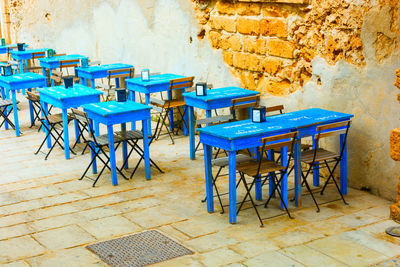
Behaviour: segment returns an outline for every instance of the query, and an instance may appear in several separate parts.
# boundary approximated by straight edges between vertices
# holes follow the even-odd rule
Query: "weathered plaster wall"
[[[205,9],[200,9],[195,1],[183,0],[33,0],[13,0],[11,11],[14,39],[21,40],[38,47],[54,47],[60,52],[88,54],[91,58],[109,62],[123,61],[133,63],[138,69],[149,67],[152,71],[173,72],[196,76],[199,80],[206,80],[217,86],[237,84],[261,91],[263,95],[262,101],[263,105],[284,104],[288,111],[311,107],[319,107],[356,114],[349,139],[349,177],[351,186],[368,188],[374,193],[393,200],[396,195],[396,187],[400,166],[389,158],[389,131],[399,126],[400,113],[396,98],[398,93],[393,85],[396,70],[400,65],[400,50],[398,46],[398,1],[360,0],[314,0],[311,5],[296,5],[273,3],[263,3],[258,14],[238,15],[236,10],[233,14],[220,14],[216,8],[217,1],[203,1]],[[275,79],[281,76],[244,66],[238,67],[227,61],[226,53],[242,53],[246,56],[269,57],[268,51],[252,49],[249,41],[246,45],[248,50],[244,50],[245,41],[265,39],[266,43],[270,37],[235,29],[215,29],[211,16],[228,17],[237,21],[240,17],[253,20],[271,19],[270,15],[287,22],[287,37],[271,36],[294,43],[293,58],[272,57],[283,62],[278,71],[284,76],[286,70],[293,70],[285,79],[295,84],[285,91],[270,91],[269,76]],[[209,32],[217,32],[216,36],[236,36],[222,47],[216,47]],[[254,85],[250,85],[245,78],[253,76]],[[230,47],[239,38],[239,47]],[[286,11],[281,14],[275,13],[282,9]],[[244,63],[237,59],[236,64]],[[284,0],[289,3],[294,0]]]

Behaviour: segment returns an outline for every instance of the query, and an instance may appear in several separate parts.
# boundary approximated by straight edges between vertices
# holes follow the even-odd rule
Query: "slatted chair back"
[[[61,71],[56,70],[52,70],[51,77],[49,78],[53,79],[56,85],[60,85],[62,83],[62,79],[63,75]]]
[[[40,52],[34,52],[31,54],[31,58],[32,60],[40,58],[44,58],[46,55],[44,51]]]
[[[237,120],[237,113],[239,110],[248,109],[248,108],[258,106],[260,101],[260,94],[257,94],[257,95],[232,99],[231,104],[232,102],[232,106],[230,108],[232,116],[233,114],[234,120]]]
[[[266,116],[272,116],[280,114],[283,114],[284,112],[284,106],[282,105],[275,105],[277,106],[272,106],[266,107]],[[274,114],[271,114],[272,113]]]
[[[29,65],[27,69],[28,72],[31,72],[40,73],[42,69],[43,68],[39,65],[37,65],[35,59],[44,58],[46,56],[44,51],[40,51],[42,52],[33,52],[31,55],[31,60],[29,61]]]
[[[31,92],[27,91],[27,93],[26,91],[27,97],[30,101],[35,102],[40,102],[40,96],[37,94],[35,94]]]
[[[97,139],[96,141],[95,133],[93,129],[89,119],[86,112],[79,110],[80,109],[71,108],[73,118],[81,123],[82,125],[87,126],[89,132],[89,136],[93,138],[94,143],[97,144]]]
[[[60,53],[58,54],[54,54],[54,57],[61,56],[66,56],[66,53]]]
[[[73,67],[78,67],[79,65],[79,60],[73,59],[71,60],[60,60],[59,62],[59,66],[61,72],[62,70],[63,69]]]
[[[176,90],[182,90],[186,88],[192,87],[193,85],[194,76],[190,77],[188,77],[176,79],[171,80],[170,82],[169,91]]]
[[[296,131],[297,132],[292,132],[284,134],[280,134],[263,138],[261,140],[262,145],[260,148],[260,156],[257,174],[257,177],[259,173],[263,162],[263,158],[267,151],[272,150],[277,150],[281,148],[286,147],[288,148],[289,159],[285,167],[284,173],[288,171],[287,170],[290,164],[292,156],[293,156],[294,145],[296,141],[297,135],[298,137],[298,132]]]
[[[229,122],[233,119],[233,115],[231,114],[227,115],[222,115],[208,118],[196,120],[196,126],[201,129],[202,125],[207,125],[205,124],[212,125],[219,124]]]
[[[124,68],[112,70],[108,70],[107,72],[108,82],[108,86],[112,87],[111,86],[112,80],[115,79],[119,79],[120,81],[120,88],[126,88],[126,85],[125,80],[128,78],[133,78],[134,76],[135,68],[131,67],[132,68]]]

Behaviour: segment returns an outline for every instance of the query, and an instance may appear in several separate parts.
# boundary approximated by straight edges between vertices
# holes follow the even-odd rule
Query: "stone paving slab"
[[[101,260],[85,248],[86,245],[147,230],[156,229],[193,250],[195,254],[186,256],[161,263],[155,266],[298,266],[366,266],[385,261],[400,254],[400,240],[386,235],[383,230],[396,224],[388,218],[390,202],[362,191],[349,188],[346,198],[350,206],[338,201],[321,205],[321,212],[317,213],[309,195],[304,195],[303,208],[295,208],[291,201],[289,207],[295,219],[290,219],[284,214],[275,218],[264,220],[265,227],[261,229],[253,209],[240,211],[237,224],[228,224],[228,209],[222,215],[217,203],[213,214],[207,213],[205,203],[200,202],[205,196],[202,150],[198,154],[198,160],[189,161],[188,138],[178,138],[173,146],[168,139],[163,137],[151,145],[151,155],[165,172],[161,174],[152,168],[152,180],[144,179],[144,166],[140,166],[133,179],[129,181],[119,178],[119,186],[112,186],[110,179],[110,174],[107,170],[94,189],[90,180],[78,180],[90,159],[89,154],[72,156],[70,160],[65,160],[61,149],[57,148],[47,161],[40,155],[33,154],[43,137],[43,132],[38,133],[35,127],[30,129],[26,100],[21,97],[20,114],[23,136],[16,138],[13,131],[0,130],[0,157],[7,170],[0,172],[0,266],[106,266]],[[278,200],[273,200],[267,209],[259,208],[262,218],[280,212]],[[322,197],[318,193],[317,200],[322,203],[339,197],[332,185]],[[228,187],[227,177],[221,177],[218,183],[221,192],[226,192]],[[121,150],[117,150],[117,163],[121,165]],[[69,124],[71,142],[74,134],[73,124]],[[238,199],[243,198],[244,190],[238,188]],[[132,168],[139,157],[135,156],[129,163]],[[293,188],[293,176],[289,180],[289,186]],[[223,203],[228,205],[228,198],[223,196]],[[263,190],[263,196],[267,195],[268,187]],[[289,199],[294,194],[290,190]]]

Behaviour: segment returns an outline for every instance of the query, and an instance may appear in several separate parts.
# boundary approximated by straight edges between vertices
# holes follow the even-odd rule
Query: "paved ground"
[[[162,263],[161,266],[177,266],[181,265],[202,266],[366,266],[384,261],[400,254],[400,240],[385,235],[384,229],[395,224],[388,218],[390,202],[361,191],[350,189],[347,198],[350,205],[346,206],[340,201],[322,205],[320,213],[316,213],[309,196],[304,196],[304,207],[298,209],[290,207],[295,218],[291,220],[285,215],[265,220],[265,228],[261,228],[252,208],[241,212],[236,225],[228,224],[228,213],[220,214],[218,205],[216,213],[208,214],[204,203],[200,201],[204,196],[202,151],[196,161],[188,161],[188,140],[184,137],[171,146],[166,138],[151,144],[151,156],[159,163],[165,174],[152,170],[152,180],[145,181],[143,165],[131,181],[120,180],[120,186],[112,186],[108,173],[100,180],[96,188],[92,188],[89,180],[77,181],[89,161],[89,154],[73,156],[71,160],[64,160],[63,153],[58,147],[46,162],[42,155],[33,155],[44,135],[28,127],[27,102],[21,97],[21,121],[23,136],[16,139],[13,131],[0,130],[0,262],[6,266],[101,266],[106,265],[84,247],[89,244],[151,229],[156,229],[195,251],[194,255],[186,256]],[[260,208],[263,217],[279,213],[277,202],[273,202],[268,209]],[[339,197],[331,187],[325,196],[317,196],[320,203]],[[221,191],[226,191],[227,178],[219,180]],[[137,158],[130,160],[131,167]],[[240,190],[238,197],[244,195]]]

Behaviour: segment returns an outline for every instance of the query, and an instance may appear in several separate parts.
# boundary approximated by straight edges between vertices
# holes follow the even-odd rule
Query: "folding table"
[[[129,91],[129,98],[131,101],[135,101],[135,92],[137,92],[145,94],[145,104],[148,105],[150,104],[150,94],[164,91],[168,91],[169,85],[170,85],[170,81],[174,79],[185,78],[185,76],[167,73],[167,74],[154,75],[150,76],[149,81],[142,81],[141,77],[126,79],[126,84]],[[171,111],[169,115],[170,122],[170,126],[173,130],[173,112]],[[151,126],[149,121],[148,130],[149,128],[149,134],[151,134]],[[169,98],[172,96],[168,96]]]
[[[124,102],[108,101],[110,102],[103,102],[83,105],[84,110],[90,119],[103,124],[107,126],[107,130],[109,145],[111,176],[112,184],[117,185],[116,161],[114,145],[114,137],[113,124],[121,124],[121,129],[126,131],[126,123],[134,121],[142,121],[143,132],[148,132],[148,125],[150,122],[150,111],[151,107],[146,105],[130,101]],[[151,179],[150,166],[149,141],[148,135],[143,134],[143,146],[145,166],[145,175],[146,179]],[[127,145],[124,141],[123,148],[123,160],[127,159]],[[94,161],[93,168],[93,173],[97,173],[96,164]]]
[[[32,59],[32,53],[39,53],[45,55],[45,54],[48,49],[47,48],[43,48],[41,49],[27,49],[23,51],[17,51],[19,50],[11,51],[10,54],[12,59],[18,61],[19,68],[19,72],[22,73],[24,72],[24,64],[26,69],[28,68],[28,64],[27,60]]]
[[[68,119],[67,112],[68,108],[76,108],[84,104],[94,103],[100,101],[100,96],[102,92],[83,85],[78,84],[74,84],[73,88],[65,88],[63,85],[59,86],[49,87],[38,89],[40,96],[41,105],[42,105],[45,112],[48,112],[48,104],[56,107],[62,110],[63,123],[64,137],[64,146],[65,158],[70,159],[69,142],[68,123]],[[79,133],[77,122],[75,120],[75,133],[76,139],[78,139]],[[49,135],[47,143],[48,147],[51,147],[51,138]]]
[[[79,63],[80,59],[87,59],[88,57],[82,55],[74,54],[72,55],[58,56],[42,58],[39,59],[40,63],[41,68],[42,66],[43,75],[48,78],[48,74],[51,75],[53,69],[57,69],[60,65],[60,61],[68,60],[72,60],[77,62],[75,63]],[[52,87],[54,84],[54,80],[51,81]]]
[[[195,142],[194,111],[194,107],[201,109],[206,110],[206,116],[207,118],[211,117],[211,111],[215,109],[225,108],[231,106],[231,100],[237,98],[251,96],[259,94],[258,92],[245,89],[237,87],[225,87],[209,90],[207,90],[207,96],[196,96],[196,92],[185,93],[183,94],[185,102],[188,107],[189,111],[189,129],[190,151],[190,159],[195,160]]]
[[[90,86],[95,89],[95,79],[104,78],[105,78],[109,75],[106,73],[110,70],[123,69],[127,68],[131,68],[134,66],[132,65],[119,63],[115,63],[113,64],[109,64],[90,66],[91,67],[81,68],[83,67],[76,68],[76,76],[80,77],[81,81],[81,83],[88,86],[88,81],[90,81]],[[117,77],[116,80],[116,84],[119,84],[119,81]]]
[[[46,86],[46,78],[43,76],[35,73],[28,72],[24,73],[15,74],[10,76],[0,76],[0,86],[3,99],[4,98],[10,99],[10,90],[11,92],[12,100],[13,104],[14,120],[16,136],[20,136],[19,122],[18,117],[17,102],[16,95],[16,91],[22,89],[22,90],[26,89],[31,90],[31,88],[42,87]],[[30,116],[31,124],[33,124],[34,119],[34,115],[32,103],[29,100],[29,104]],[[6,122],[5,125],[6,129],[8,129],[8,125]]]
[[[262,123],[254,123],[250,120],[239,121],[218,125],[206,127],[198,129],[200,136],[200,141],[204,146],[205,176],[207,200],[207,208],[208,212],[213,212],[214,208],[213,197],[211,160],[212,156],[211,147],[217,147],[229,151],[229,219],[230,223],[236,223],[236,154],[238,150],[252,148],[251,146],[258,143],[261,146],[261,138],[277,134],[281,134],[293,131],[298,131],[299,133],[294,151],[295,177],[295,202],[296,206],[301,206],[301,167],[300,163],[301,149],[301,138],[309,136],[313,136],[316,132],[316,127],[323,124],[349,120],[354,115],[314,108],[268,117],[267,121]],[[340,182],[342,195],[347,193],[347,151],[345,148],[340,167]],[[281,189],[283,201],[287,202],[287,176],[282,181]],[[256,199],[262,199],[261,186],[261,182],[256,182]],[[344,140],[344,136],[342,134],[340,143],[342,144]],[[281,157],[286,157],[285,152]]]

